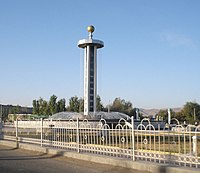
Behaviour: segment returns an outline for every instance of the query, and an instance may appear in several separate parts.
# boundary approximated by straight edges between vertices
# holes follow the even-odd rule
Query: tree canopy
[[[188,102],[184,105],[184,107],[181,112],[180,115],[181,113],[182,117],[184,117],[187,122],[193,123],[197,121],[198,123],[200,120],[200,105],[198,103]]]
[[[118,97],[113,101],[113,102],[110,108],[111,112],[112,111],[124,113],[130,116],[134,116],[135,115],[135,111],[132,106],[132,103],[129,101],[127,101]]]
[[[175,112],[171,110],[171,118],[176,118],[179,122],[183,123],[185,121],[186,123],[193,124],[200,121],[200,105],[198,103],[188,102],[184,105],[184,106],[182,110],[178,112]],[[162,120],[167,121],[168,117],[168,113],[167,109],[163,110],[160,110],[158,114],[157,114],[159,118],[158,119]]]
[[[69,105],[67,110],[71,112],[79,112],[80,103],[78,97],[76,96],[72,97],[69,99]]]
[[[157,120],[163,120],[167,122],[168,118],[168,109],[163,109],[165,110],[161,109],[158,113],[157,116]],[[172,110],[170,110],[171,114],[171,118],[175,118],[176,117],[176,113]]]
[[[51,96],[49,101],[47,101],[40,97],[39,100],[33,100],[33,114],[42,115],[52,115],[58,112],[65,111],[66,111],[66,105],[65,107],[66,102],[64,98],[59,100],[58,102],[57,100],[57,96],[53,95]]]
[[[44,115],[50,115],[54,114],[58,112],[67,111],[65,110],[72,112],[83,112],[84,110],[84,100],[81,98],[76,97],[78,96],[74,96],[69,99],[69,104],[67,108],[66,107],[66,101],[65,99],[61,99],[57,101],[57,96],[53,95],[52,95],[49,100],[50,101],[47,101],[40,97],[38,100],[33,100],[33,114]],[[113,102],[111,106],[111,111],[115,111],[124,113],[130,116],[134,116],[135,114],[135,109],[133,109],[132,104],[130,101],[127,101],[118,97]],[[96,103],[96,110],[99,111],[105,111],[107,110],[103,105],[101,101],[101,97],[98,95],[97,94]]]
[[[83,112],[84,110],[84,102],[83,98],[79,98],[76,96],[74,96],[69,99],[69,104],[67,108],[66,105],[66,101],[64,98],[57,101],[57,96],[53,95],[52,95],[49,100],[50,101],[42,100],[44,99],[40,98],[37,100],[33,100],[33,114],[44,115],[50,115],[54,114],[58,112],[67,111],[65,110],[72,112]],[[106,111],[110,108],[110,111],[119,112],[124,113],[130,116],[135,116],[136,114],[136,109],[138,108],[133,108],[133,106],[131,102],[126,100],[119,97],[115,98],[111,105],[109,105],[109,107],[104,107],[104,106],[101,101],[101,97],[98,95],[96,99],[96,107],[97,111]],[[180,112],[175,112],[171,110],[171,118],[175,118],[182,122],[186,121],[187,123],[191,123],[193,124],[200,121],[200,105],[197,103],[190,102],[186,102],[186,103],[183,108]],[[157,119],[159,120],[163,120],[167,122],[168,118],[168,111],[169,110],[165,109],[164,110],[160,110],[157,115]],[[17,113],[18,111],[18,107],[15,107],[12,111],[13,113]],[[139,116],[142,117],[142,113],[139,113]]]

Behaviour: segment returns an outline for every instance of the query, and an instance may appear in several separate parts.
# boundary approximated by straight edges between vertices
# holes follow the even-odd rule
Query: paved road
[[[10,148],[5,146],[0,145],[0,173],[144,173],[144,172],[132,170],[133,169],[126,169],[119,167],[115,167],[101,164],[97,164],[89,162],[78,160],[66,158],[59,156],[54,155],[54,156],[49,155],[41,153],[33,152],[28,151],[14,148]]]

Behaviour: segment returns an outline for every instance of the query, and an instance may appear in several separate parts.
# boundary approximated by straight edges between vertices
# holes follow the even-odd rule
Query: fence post
[[[79,147],[79,118],[77,118],[77,127],[76,132],[77,130],[76,134],[78,135],[76,135],[77,147],[77,152],[79,153],[80,152]]]
[[[16,147],[18,148],[19,147],[18,138],[18,119],[16,117],[16,122],[15,127],[16,125],[15,129],[16,127],[15,131],[16,129]]]
[[[192,146],[193,150],[193,153],[196,157],[197,155],[197,137],[195,133],[195,136],[192,137],[193,143],[193,148]]]
[[[135,139],[134,126],[134,116],[131,117],[132,129],[132,143],[133,157],[133,161],[135,161]]]
[[[43,118],[41,118],[41,148],[43,145]]]
[[[1,104],[1,108],[0,121],[0,140],[2,137],[2,127],[3,129],[2,125],[3,126],[2,113],[2,106]]]
[[[3,124],[1,120],[1,117],[0,120],[0,139],[2,139],[2,132]]]

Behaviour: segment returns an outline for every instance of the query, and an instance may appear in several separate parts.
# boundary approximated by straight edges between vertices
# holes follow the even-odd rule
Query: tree
[[[196,121],[200,121],[200,105],[198,103],[188,102],[184,105],[184,108],[182,110],[182,115],[187,119],[185,120],[189,123],[194,123]]]
[[[183,113],[183,111],[179,111],[181,112],[176,112],[175,118],[180,122],[184,122],[186,119],[186,117]]]
[[[44,115],[44,105],[43,104],[44,100],[40,97],[38,101],[39,105],[38,104],[39,110],[38,115]]]
[[[104,108],[101,102],[101,99],[99,95],[97,95],[96,102],[96,110],[98,111],[102,111]]]
[[[66,106],[65,108],[66,100],[64,99],[60,99],[57,103],[57,112],[61,112],[66,111]]]
[[[49,101],[47,101],[40,97],[39,100],[33,100],[33,114],[42,115],[50,115],[54,114],[58,112],[66,111],[66,105],[65,107],[66,101],[65,99],[60,99],[57,103],[57,96],[53,95],[51,96]]]
[[[119,98],[115,98],[115,101],[114,99],[113,103],[110,108],[113,112],[114,111],[118,112],[123,111],[123,104],[124,100],[122,100]]]
[[[163,120],[167,122],[168,122],[168,109],[163,109],[159,111],[157,115],[158,119],[157,117],[158,120]],[[176,115],[174,111],[172,110],[170,110],[171,114],[171,118],[177,117],[176,116]]]
[[[111,111],[120,112],[124,113],[130,116],[133,116],[134,115],[134,111],[132,107],[132,103],[129,101],[125,101],[124,99],[120,99],[119,97],[117,98],[115,98],[115,101],[114,99],[113,103],[110,108]]]
[[[33,106],[33,114],[38,114],[39,112],[39,108],[37,100],[33,100],[33,104],[32,102]]]
[[[50,115],[50,110],[48,102],[45,100],[43,102],[42,108],[43,106],[43,115]]]
[[[168,110],[166,109],[164,110],[160,110],[157,115],[158,119],[158,120],[162,120],[167,121],[168,119]]]
[[[125,113],[129,115],[134,116],[131,114],[135,114],[132,112],[134,111],[132,105],[133,104],[129,101],[125,101],[124,110]]]
[[[75,97],[71,97],[69,100],[69,105],[68,110],[72,112],[79,112],[79,100],[77,96],[73,96]]]
[[[15,107],[16,113],[17,114],[21,113],[20,112],[21,106],[18,105]]]
[[[79,100],[79,112],[84,112],[84,101],[81,97]]]
[[[38,101],[39,103],[39,111],[38,115],[50,115],[50,111],[49,106],[47,101],[42,99],[41,97]]]
[[[2,104],[0,109],[3,109],[1,111],[2,115],[2,119],[3,121],[7,119],[9,112],[9,108],[10,110],[9,106],[4,106]]]
[[[49,106],[51,116],[52,115],[56,113],[57,113],[57,106],[56,99],[57,101],[57,96],[53,95],[50,97]]]
[[[43,100],[40,96],[39,100],[33,100],[33,114],[42,115],[49,115],[50,113],[48,102],[45,100]]]

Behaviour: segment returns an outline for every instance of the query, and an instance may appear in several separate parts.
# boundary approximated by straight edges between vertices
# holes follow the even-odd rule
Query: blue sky
[[[145,108],[158,108],[179,107],[184,105],[188,101],[193,101],[200,102],[200,82],[199,78],[200,70],[200,9],[200,0],[169,0],[165,1],[157,0],[84,0],[58,0],[0,0],[0,71],[1,75],[0,90],[0,103],[28,106],[32,106],[32,100],[41,97],[48,100],[50,96],[54,94],[59,98],[66,98],[67,100],[72,96],[83,97],[83,51],[77,47],[78,40],[89,37],[86,29],[88,25],[93,24],[96,29],[94,33],[94,38],[104,41],[105,47],[98,52],[98,92],[105,106],[115,98],[119,97],[132,102],[134,107]]]

